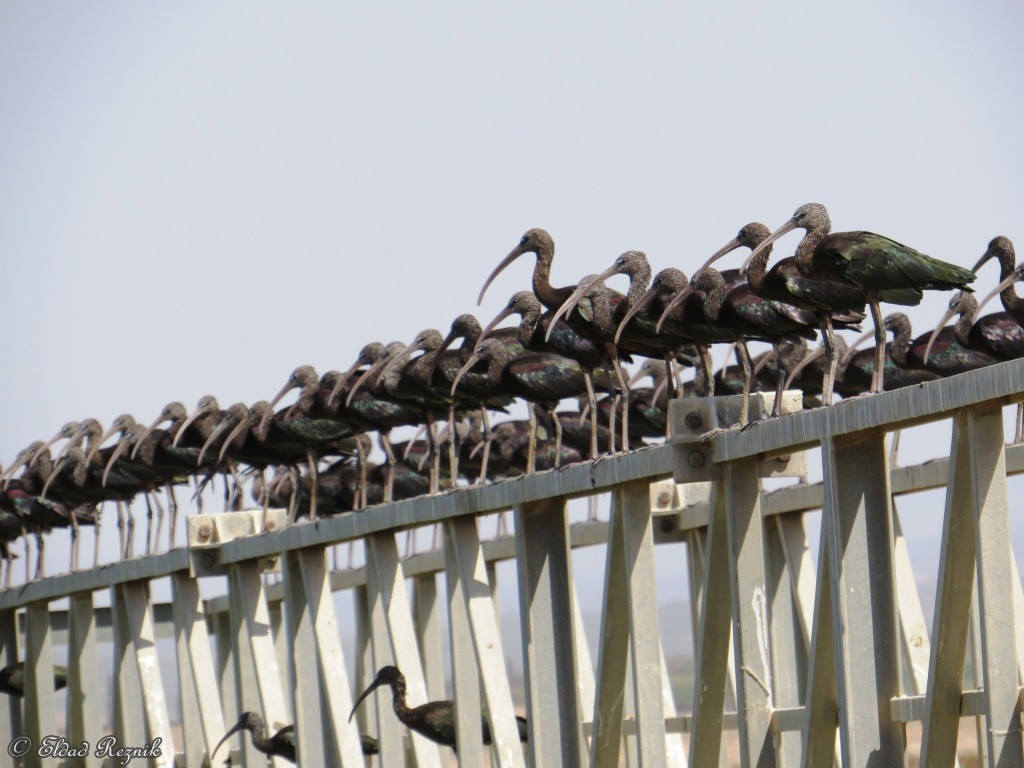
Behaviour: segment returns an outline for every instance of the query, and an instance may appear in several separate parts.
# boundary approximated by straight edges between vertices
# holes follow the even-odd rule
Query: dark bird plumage
[[[354,704],[350,718],[364,699],[380,686],[387,685],[392,689],[394,711],[399,720],[410,729],[439,744],[449,746],[457,751],[456,736],[457,709],[455,703],[449,700],[433,701],[410,709],[406,702],[406,682],[403,674],[395,666],[385,666],[379,670],[374,680],[359,697]],[[524,742],[528,741],[528,726],[525,718],[517,715],[516,720],[520,741]],[[488,745],[493,743],[488,719],[485,714],[481,720],[483,744]]]

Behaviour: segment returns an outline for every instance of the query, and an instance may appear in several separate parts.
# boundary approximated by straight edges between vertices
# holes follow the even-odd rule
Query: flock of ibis
[[[133,500],[141,496],[148,517],[143,550],[155,552],[166,525],[170,545],[175,541],[176,487],[192,483],[200,506],[202,488],[223,477],[226,509],[241,508],[246,475],[257,504],[288,508],[290,519],[338,514],[469,483],[482,483],[633,448],[665,434],[668,399],[684,395],[708,396],[801,388],[807,407],[830,405],[836,393],[846,397],[923,382],[1024,355],[1024,306],[1013,285],[1024,276],[1007,237],[994,237],[972,270],[932,258],[884,236],[868,232],[833,232],[825,206],[814,203],[802,206],[774,233],[761,223],[749,223],[689,276],[672,267],[653,274],[644,252],[626,251],[604,270],[559,289],[549,282],[555,251],[553,238],[543,229],[530,229],[486,279],[479,299],[506,267],[525,254],[535,255],[532,290],[514,293],[503,310],[485,326],[471,315],[459,315],[446,333],[423,329],[411,342],[367,343],[347,371],[318,374],[309,365],[296,368],[272,400],[222,407],[213,396],[202,397],[190,413],[182,403],[169,403],[148,426],[124,413],[104,429],[94,418],[65,424],[52,438],[27,445],[0,476],[0,555],[6,560],[5,587],[11,583],[12,541],[33,536],[38,546],[34,573],[25,546],[25,579],[43,576],[43,535],[54,528],[71,529],[71,569],[77,569],[80,528],[100,526],[99,507],[106,502],[116,509],[121,557],[135,555]],[[934,330],[915,337],[906,314],[882,315],[881,304],[918,305],[925,290],[953,291],[948,311]],[[999,263],[1001,283],[979,306],[969,287],[982,264],[993,259]],[[793,256],[771,261],[775,240],[795,228],[805,232]],[[714,344],[733,344],[737,363],[714,372],[709,349]],[[530,418],[491,424],[490,415],[522,400]],[[848,346],[837,330],[860,330],[869,309],[874,330]],[[738,249],[750,249],[739,267],[722,271],[713,266]],[[421,428],[410,441],[391,443],[390,431],[403,425]],[[617,273],[630,278],[625,296],[604,286],[604,281]],[[1006,311],[978,318],[981,306],[998,293]],[[750,341],[768,342],[771,349],[753,358],[747,348]],[[373,432],[386,458],[373,464]],[[645,358],[630,377],[622,364]],[[292,390],[299,392],[293,405],[277,407]],[[577,402],[579,410],[558,410],[565,400]],[[684,367],[696,368],[692,381],[683,382]],[[873,336],[874,349],[857,349]],[[808,346],[821,333],[820,349]],[[500,327],[512,315],[519,324]],[[650,387],[634,386],[650,376]]]

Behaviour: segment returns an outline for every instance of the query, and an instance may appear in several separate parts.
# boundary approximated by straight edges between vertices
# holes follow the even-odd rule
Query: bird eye
[[[528,240],[528,239],[527,235],[525,235],[521,238],[520,243],[520,245],[526,245]]]

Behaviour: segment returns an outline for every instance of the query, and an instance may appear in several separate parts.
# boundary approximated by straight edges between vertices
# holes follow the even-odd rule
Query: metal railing
[[[1004,445],[1002,406],[1024,399],[1024,361],[1013,361],[943,380],[756,423],[746,429],[708,430],[735,421],[738,398],[673,401],[669,443],[505,481],[385,505],[317,522],[268,529],[261,512],[195,516],[189,524],[190,547],[33,582],[0,594],[0,650],[3,665],[25,658],[25,699],[0,698],[0,742],[22,734],[37,743],[57,728],[51,664],[54,643],[66,643],[68,674],[66,732],[71,745],[101,737],[100,685],[112,689],[114,733],[121,744],[144,744],[159,736],[166,747],[152,765],[199,766],[241,710],[256,710],[271,724],[294,723],[301,765],[447,766],[455,754],[415,734],[407,738],[382,693],[351,723],[352,700],[381,665],[396,664],[406,676],[411,704],[445,697],[443,615],[458,713],[459,764],[517,766],[724,766],[723,732],[736,728],[743,766],[897,766],[907,761],[906,723],[921,721],[921,765],[954,765],[960,718],[973,716],[979,725],[978,756],[986,766],[1023,766],[1020,701],[1024,646],[1024,595],[1011,548],[1006,475],[1024,471],[1024,447]],[[930,638],[894,502],[896,496],[947,486],[933,627]],[[520,746],[494,593],[494,564],[515,561],[529,743]],[[693,610],[696,656],[693,702],[674,703],[659,632],[659,601],[686,596]],[[940,419],[953,422],[950,457],[914,467],[889,468],[886,433]],[[599,646],[587,647],[572,566],[572,547],[606,545]],[[686,542],[690,583],[675,596],[656,591],[655,552],[661,542]],[[442,525],[443,549],[400,558],[396,537],[400,531]],[[611,496],[610,520],[569,525],[568,499],[606,493]],[[801,477],[808,450],[820,450],[824,481],[763,492],[763,477]],[[477,518],[510,509],[514,516],[513,536],[482,542]],[[328,547],[361,541],[366,565],[332,572]],[[158,633],[174,640],[176,676],[162,676],[156,646]],[[172,685],[182,700],[181,733],[173,733],[165,693]],[[97,660],[106,635],[113,655],[114,679],[100,681]],[[814,562],[804,517],[821,509],[821,537]],[[226,577],[224,596],[202,601],[199,579]],[[380,757],[363,758],[359,728],[379,736]],[[170,606],[151,600],[151,583],[170,578]],[[338,616],[333,594],[351,591],[354,616]],[[267,764],[246,738],[238,754],[247,766]],[[343,651],[340,624],[356,628],[355,658]],[[489,712],[494,744],[481,746],[479,712]],[[70,765],[103,765],[95,755],[63,761]],[[94,595],[109,590],[111,609],[95,607]],[[968,653],[977,684],[964,688]],[[279,567],[283,580],[270,585],[263,573]],[[29,754],[23,765],[57,764]],[[755,412],[765,412],[765,396],[756,395]]]

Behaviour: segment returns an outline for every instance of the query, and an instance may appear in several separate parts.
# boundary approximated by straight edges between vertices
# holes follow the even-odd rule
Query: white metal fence
[[[189,521],[191,547],[43,580],[0,593],[0,662],[26,661],[26,698],[0,697],[0,746],[20,734],[36,743],[57,729],[51,666],[55,643],[67,647],[68,685],[66,727],[69,743],[97,742],[106,719],[98,703],[101,686],[112,689],[114,733],[121,744],[142,744],[160,736],[167,747],[153,765],[198,766],[242,710],[256,710],[271,724],[295,723],[302,766],[448,766],[455,755],[417,735],[407,740],[382,690],[357,721],[347,721],[354,697],[382,665],[397,664],[407,678],[411,704],[445,697],[444,656],[449,653],[459,717],[459,764],[515,766],[724,766],[723,731],[737,729],[743,766],[899,766],[907,760],[905,725],[922,722],[921,765],[953,766],[961,717],[977,719],[979,759],[987,766],[1023,766],[1019,671],[1024,668],[1024,595],[1011,548],[1006,474],[1024,471],[1024,448],[1004,446],[1002,406],[1024,398],[1024,361],[1012,361],[936,382],[757,423],[745,430],[707,431],[735,419],[736,399],[674,401],[670,443],[489,485],[384,505],[351,515],[245,535],[264,526],[262,512],[196,516]],[[931,638],[912,572],[893,497],[947,486]],[[515,561],[530,743],[520,747],[493,589],[495,562]],[[659,602],[686,596],[693,605],[696,659],[693,701],[673,702],[659,632]],[[953,421],[949,458],[914,467],[889,468],[887,432],[938,419]],[[599,646],[589,649],[583,630],[570,548],[606,545]],[[657,594],[654,557],[659,542],[686,542],[690,574],[678,595]],[[436,524],[443,528],[443,550],[401,558],[396,537],[403,530]],[[609,493],[610,520],[569,525],[567,499]],[[824,481],[762,492],[761,478],[802,476],[806,451],[821,450]],[[478,517],[511,508],[514,535],[481,542]],[[362,541],[366,566],[332,572],[328,547]],[[174,639],[177,675],[167,680],[156,660],[159,633]],[[172,686],[183,699],[181,733],[173,733],[165,693]],[[201,601],[199,579],[228,576],[224,597]],[[821,541],[813,558],[804,517],[821,510]],[[150,583],[170,577],[172,604],[153,604]],[[363,758],[358,730],[380,736],[380,757]],[[97,659],[109,635],[114,679],[101,681]],[[332,593],[352,590],[355,615],[337,615]],[[479,712],[489,711],[495,744],[481,747]],[[249,766],[267,764],[246,738],[239,757]],[[355,658],[343,652],[341,624],[357,633]],[[262,573],[276,562],[284,578],[269,585]],[[94,608],[94,593],[107,590],[112,608]],[[101,765],[91,756],[66,760],[67,765]],[[977,679],[964,687],[966,658]],[[55,765],[29,754],[23,765]]]

